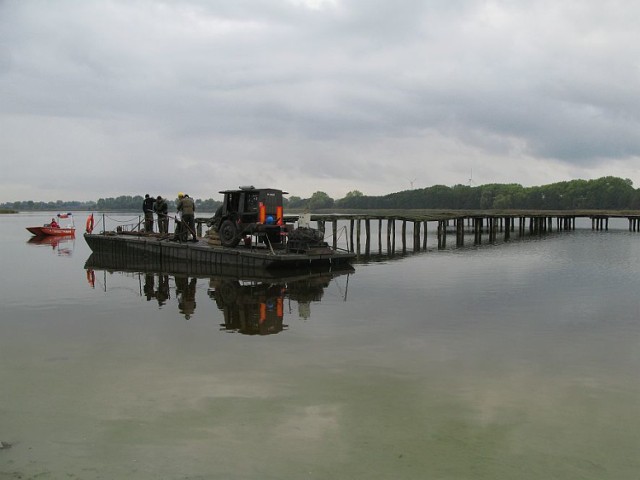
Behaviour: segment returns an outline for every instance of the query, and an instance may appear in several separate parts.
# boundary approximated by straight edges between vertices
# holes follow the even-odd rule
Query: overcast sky
[[[283,189],[302,198],[322,190],[337,200],[352,190],[377,195],[440,184],[520,183],[526,186],[611,175],[630,179],[640,188],[640,2],[591,0],[491,1],[467,0],[201,0],[182,1],[0,0],[0,202],[23,200],[91,200],[122,195],[158,194],[172,198],[181,190],[197,198],[218,198],[218,190],[249,184]]]

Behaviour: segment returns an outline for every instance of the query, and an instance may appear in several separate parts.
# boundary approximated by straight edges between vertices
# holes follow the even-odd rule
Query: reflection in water
[[[52,250],[60,256],[71,256],[73,249],[75,238],[72,234],[68,236],[38,236],[32,237],[26,242],[30,245],[41,246],[48,246],[52,248]]]
[[[190,275],[182,273],[171,274],[157,271],[157,267],[146,265],[135,259],[121,259],[107,262],[93,255],[85,263],[88,282],[93,289],[96,283],[96,270],[102,270],[105,274],[101,282],[106,293],[108,289],[106,273],[122,273],[125,278],[137,279],[139,286],[139,295],[149,301],[156,300],[159,307],[165,306],[171,297],[170,283],[173,278],[178,311],[187,321],[195,314],[198,279],[208,280],[208,296],[222,313],[225,321],[221,325],[223,331],[252,335],[266,335],[278,333],[289,328],[284,322],[285,314],[292,314],[296,311],[299,318],[308,319],[311,314],[311,303],[321,301],[325,290],[336,276],[346,274],[348,283],[348,275],[354,271],[352,267],[343,268],[339,271],[316,270],[299,272],[245,271],[241,275],[236,271],[227,271],[206,275]]]
[[[153,274],[145,273],[145,278],[143,290],[146,297],[147,301],[149,301],[155,297],[155,277]]]
[[[224,314],[225,323],[220,325],[224,330],[237,332],[250,335],[265,335],[277,333],[288,328],[283,322],[286,301],[290,310],[292,302],[297,302],[299,318],[309,319],[311,312],[311,301],[319,302],[322,298],[325,290],[331,282],[335,274],[325,273],[317,275],[309,275],[287,280],[263,282],[242,282],[238,280],[219,278],[210,279],[209,295],[214,299],[218,307]]]
[[[156,289],[156,275],[148,272],[144,274],[143,293],[147,300],[148,301],[155,299],[159,306],[164,306],[170,297],[169,276],[165,274],[157,274],[158,285]],[[88,271],[93,272],[90,268]]]
[[[169,275],[158,275],[158,287],[155,293],[155,297],[158,302],[158,305],[161,306],[165,305],[167,301],[170,297],[169,280]]]
[[[180,313],[184,314],[186,320],[188,320],[195,311],[196,306],[196,302],[195,298],[197,281],[196,277],[189,278],[181,275],[175,275],[175,286],[176,296],[178,300],[178,306]]]
[[[211,278],[209,282],[209,296],[215,301],[217,306],[224,316],[224,324],[220,324],[224,330],[251,335],[265,335],[278,333],[289,328],[283,323],[284,313],[284,301],[286,289],[286,284],[274,283],[264,283],[252,282],[243,285],[240,281],[220,278]]]

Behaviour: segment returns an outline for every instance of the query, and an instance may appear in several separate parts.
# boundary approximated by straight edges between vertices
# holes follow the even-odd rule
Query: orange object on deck
[[[266,220],[266,206],[261,201],[259,204],[259,208],[258,223],[264,224]]]
[[[86,233],[92,233],[92,231],[94,227],[94,219],[93,214],[90,214],[87,219],[86,224]]]
[[[265,322],[266,321],[267,311],[267,307],[265,303],[261,303],[260,306],[260,311],[259,324],[261,324]]]

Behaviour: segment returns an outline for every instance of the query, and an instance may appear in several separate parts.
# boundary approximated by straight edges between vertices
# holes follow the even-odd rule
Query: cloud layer
[[[172,196],[179,190],[200,198],[217,197],[217,191],[243,184],[278,187],[305,198],[320,189],[337,199],[354,189],[373,195],[437,184],[515,182],[527,185],[607,175],[627,177],[639,183],[640,134],[639,111],[640,41],[635,20],[640,14],[640,5],[627,1],[601,3],[592,0],[523,2],[457,0],[392,2],[377,0],[233,0],[172,2],[115,0],[103,2],[5,0],[0,6],[0,201],[81,199],[149,193]]]

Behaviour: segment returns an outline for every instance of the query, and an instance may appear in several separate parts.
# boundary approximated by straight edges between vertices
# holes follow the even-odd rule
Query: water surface
[[[169,275],[154,271],[84,269],[90,253],[81,236],[56,244],[31,242],[25,226],[44,224],[52,214],[23,214],[0,217],[0,269],[0,440],[13,446],[0,450],[0,478],[281,479],[542,479],[637,479],[640,468],[640,302],[640,234],[628,232],[623,224],[601,233],[586,229],[475,247],[435,249],[431,240],[428,252],[355,265],[355,272],[321,277],[262,282]]]

